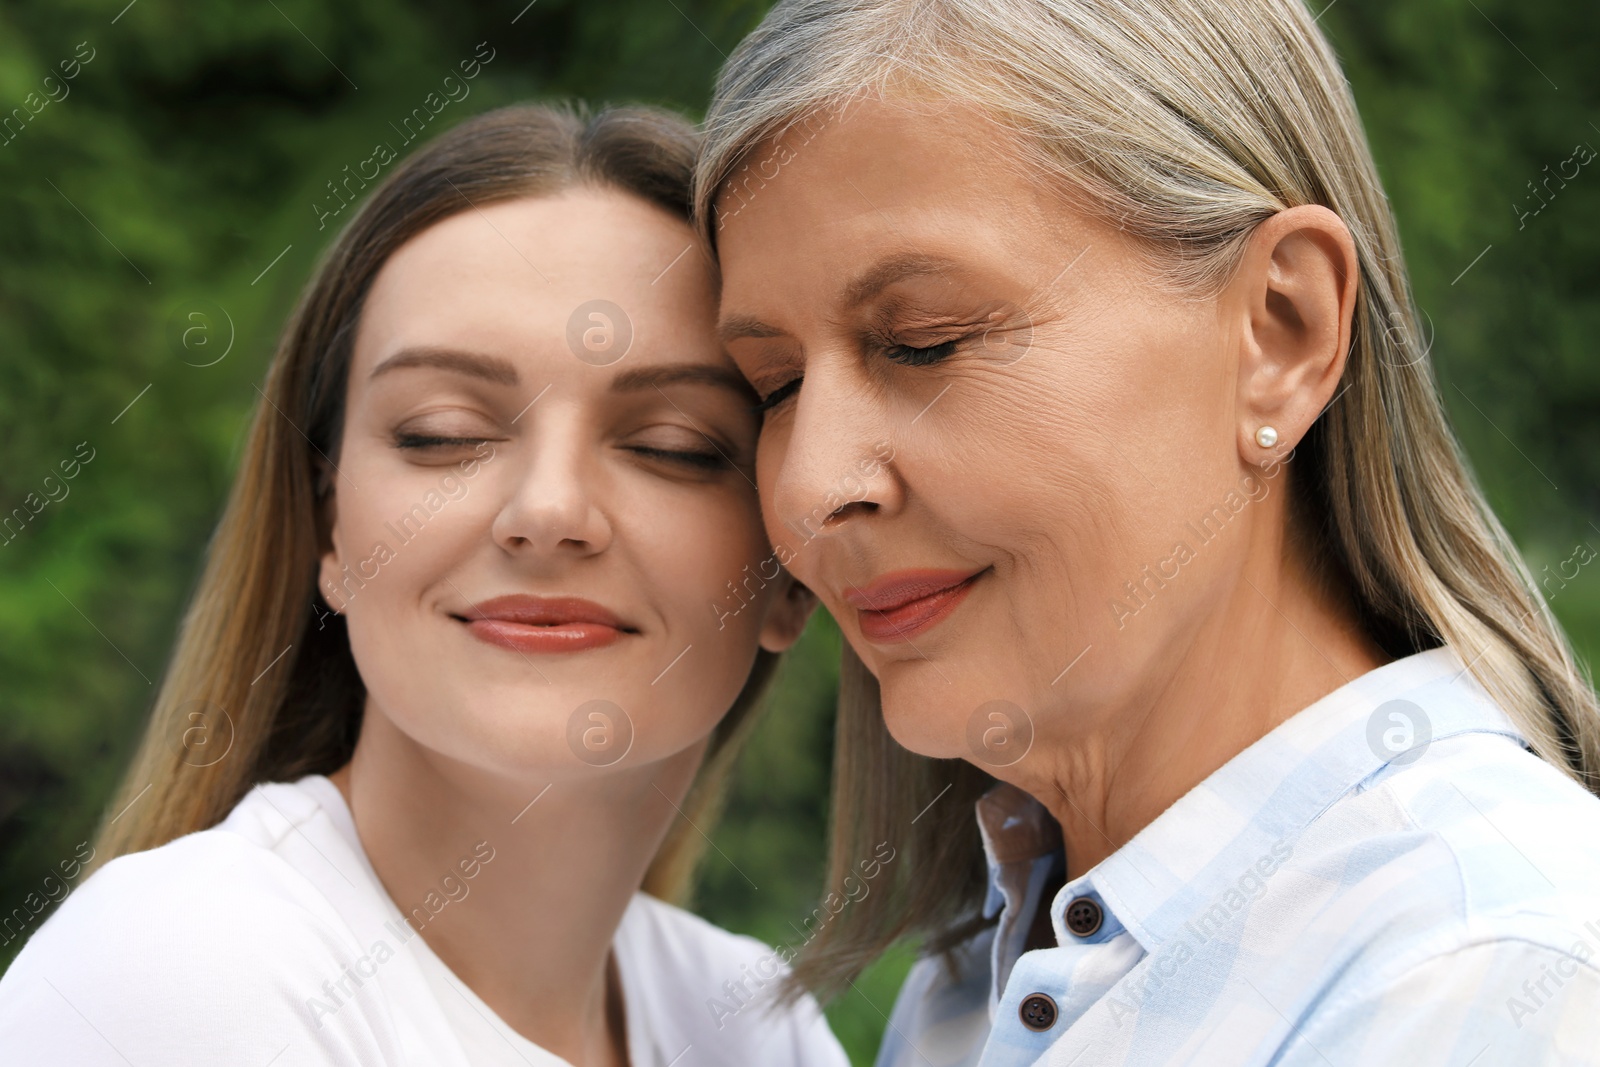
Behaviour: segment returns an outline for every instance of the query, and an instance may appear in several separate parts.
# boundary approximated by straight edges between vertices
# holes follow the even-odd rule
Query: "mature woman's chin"
[[[966,759],[981,763],[986,752],[983,746],[981,729],[975,746],[969,735],[972,715],[964,702],[941,699],[922,691],[905,693],[898,696],[885,692],[883,698],[883,719],[890,736],[902,747],[917,755],[932,759]]]
[[[903,712],[896,712],[894,704],[886,699],[883,710],[884,722],[888,732],[897,744],[914,754],[933,759],[959,758],[964,753],[950,745],[950,738],[956,733],[949,726],[937,721],[931,721],[925,708],[920,714],[914,707],[906,707]]]

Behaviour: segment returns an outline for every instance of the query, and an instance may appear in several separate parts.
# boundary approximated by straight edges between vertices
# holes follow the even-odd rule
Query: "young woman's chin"
[[[568,673],[555,664],[544,664],[550,684],[519,681],[480,683],[465,675],[431,690],[420,700],[417,692],[389,694],[383,686],[368,694],[367,717],[382,716],[388,726],[421,752],[503,777],[539,783],[595,780],[606,774],[656,766],[679,757],[695,759],[736,694],[726,695],[721,702],[680,709],[649,700],[649,681],[629,678],[639,662],[604,663],[586,655],[573,657],[568,669],[610,673],[618,679],[614,685],[599,685],[561,676]]]

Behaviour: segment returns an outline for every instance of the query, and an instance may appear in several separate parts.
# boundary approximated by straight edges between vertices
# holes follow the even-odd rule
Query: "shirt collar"
[[[1424,758],[1428,742],[1468,731],[1500,733],[1526,743],[1513,723],[1472,678],[1453,649],[1441,647],[1391,662],[1358,677],[1289,718],[1189,791],[1116,852],[1062,889],[1051,908],[1058,936],[1067,944],[1063,913],[1068,901],[1095,891],[1147,951],[1153,951],[1195,915],[1255,870],[1275,869],[1302,830],[1338,799],[1383,768]]]
[[[1045,807],[1031,796],[1015,786],[1001,782],[985,792],[976,803],[976,817],[989,870],[989,887],[983,910],[984,918],[993,918],[1004,905],[1019,906],[1021,893],[1017,883],[1026,884],[1037,860],[1054,855],[1062,850],[1062,841],[1059,829]]]

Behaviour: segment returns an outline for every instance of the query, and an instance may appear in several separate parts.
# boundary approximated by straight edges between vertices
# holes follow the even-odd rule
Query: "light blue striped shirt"
[[[1066,884],[1049,905],[1058,947],[1022,952],[1027,930],[1061,857],[1059,834],[1039,803],[1003,785],[978,804],[992,884],[985,910],[998,921],[957,951],[958,976],[933,957],[915,964],[893,1012],[877,1067],[1199,1065],[1290,1067],[1600,1064],[1600,801],[1528,751],[1518,730],[1446,647],[1397,660],[1358,678],[1293,716],[1215,772],[1104,861]]]

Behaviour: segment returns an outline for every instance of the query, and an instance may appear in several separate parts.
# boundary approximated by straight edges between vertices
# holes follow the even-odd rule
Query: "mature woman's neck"
[[[699,746],[653,766],[551,783],[494,776],[480,768],[464,766],[417,745],[370,705],[352,763],[332,776],[350,804],[364,849],[390,896],[404,912],[427,918],[419,931],[430,948],[514,1030],[575,1064],[622,1063],[623,1020],[619,989],[608,977],[612,936],[674,817],[700,761]],[[431,895],[438,914],[412,912]],[[445,876],[453,876],[454,892],[467,894],[453,901],[446,892]],[[466,879],[461,864],[477,858],[476,874]]]
[[[1349,598],[1341,589],[1320,581],[1280,541],[1251,552],[1236,584],[1179,638],[1161,651],[1128,699],[1094,714],[1102,728],[1042,746],[1035,772],[1014,781],[1046,805],[1062,827],[1070,878],[1077,878],[1124,844],[1192,788],[1293,714],[1390,659],[1360,627]]]

